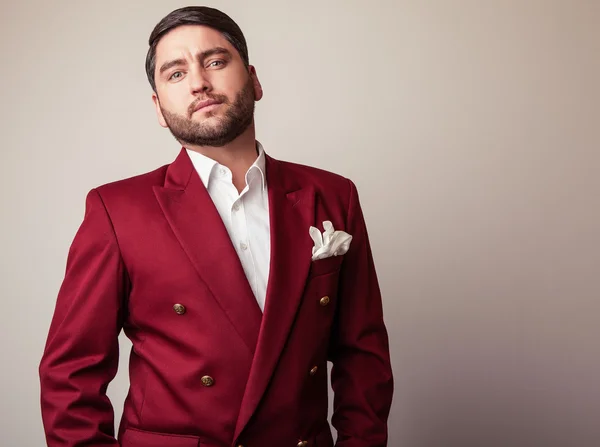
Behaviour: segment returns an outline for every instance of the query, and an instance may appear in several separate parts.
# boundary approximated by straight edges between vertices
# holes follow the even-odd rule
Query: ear
[[[166,128],[168,127],[161,110],[160,103],[157,95],[156,92],[153,92],[152,97],[155,107],[159,124],[163,127]]]
[[[255,93],[255,101],[259,101],[262,99],[263,95],[263,90],[257,75],[255,67],[253,65],[249,65],[248,68],[249,73],[252,79]]]

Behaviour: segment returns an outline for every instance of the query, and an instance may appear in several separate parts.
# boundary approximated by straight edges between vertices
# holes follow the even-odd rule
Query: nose
[[[203,93],[211,90],[212,87],[206,74],[204,71],[197,67],[193,67],[188,75],[190,91],[193,94]]]

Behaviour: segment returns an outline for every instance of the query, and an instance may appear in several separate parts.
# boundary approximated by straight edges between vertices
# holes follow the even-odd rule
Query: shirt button
[[[233,206],[233,210],[236,211],[238,211],[239,210],[241,206],[239,202],[236,202]]]
[[[248,245],[246,243],[243,242],[240,244],[240,248],[244,251],[248,249]]]
[[[225,176],[226,174],[226,170],[224,168],[220,168],[219,170],[219,174],[222,176]]]

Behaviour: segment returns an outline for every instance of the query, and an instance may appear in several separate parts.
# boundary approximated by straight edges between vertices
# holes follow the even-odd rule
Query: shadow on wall
[[[389,427],[391,447],[406,445],[412,447],[588,447],[600,445],[600,424],[590,425],[590,415],[600,414],[598,392],[585,395],[585,390],[574,391],[547,376],[522,378],[516,381],[513,377],[486,377],[476,373],[470,374],[466,371],[462,377],[446,374],[442,369],[431,373],[426,379],[421,377],[419,383],[429,388],[417,390],[396,390],[396,405],[397,423]],[[577,388],[578,383],[572,383],[572,388]]]

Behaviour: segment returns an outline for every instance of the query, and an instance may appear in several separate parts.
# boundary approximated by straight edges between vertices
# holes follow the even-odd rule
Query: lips
[[[203,109],[210,106],[218,104],[222,104],[220,103],[222,102],[214,99],[209,99],[200,102],[193,108],[193,112],[195,112]]]

